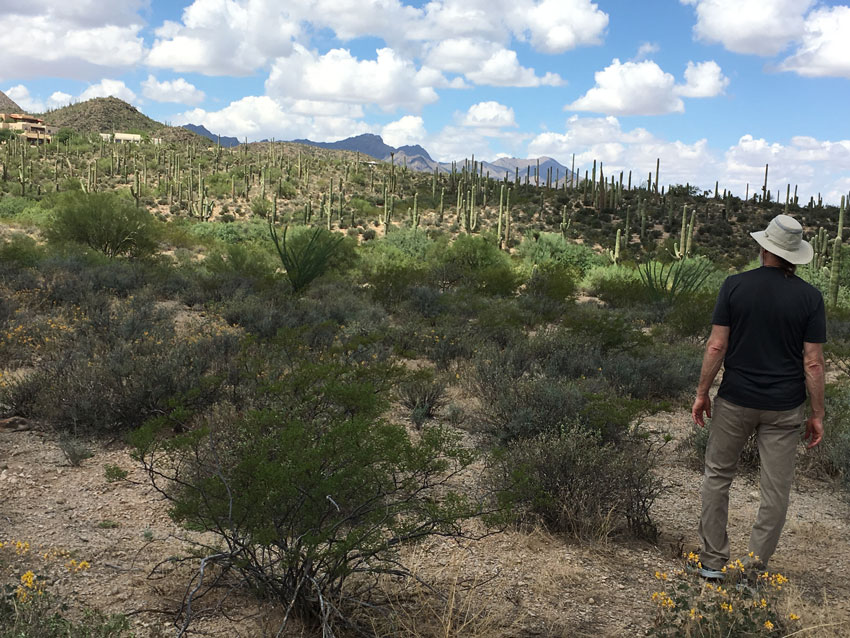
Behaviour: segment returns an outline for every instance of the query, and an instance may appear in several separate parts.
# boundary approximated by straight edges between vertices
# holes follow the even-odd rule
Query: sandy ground
[[[680,550],[695,549],[700,477],[677,452],[676,443],[689,429],[689,415],[683,411],[656,415],[645,423],[656,435],[673,434],[659,469],[671,488],[655,505],[654,517],[663,535],[658,544],[611,541],[586,545],[572,543],[538,530],[510,531],[460,545],[435,539],[408,551],[405,559],[423,579],[436,583],[439,589],[456,593],[464,602],[450,611],[411,586],[387,585],[398,617],[397,635],[610,637],[644,635],[651,626],[655,609],[649,598],[657,586],[654,572],[681,569]],[[121,443],[91,445],[94,455],[77,467],[70,466],[58,445],[58,437],[33,425],[28,431],[0,431],[0,540],[28,541],[33,548],[30,560],[37,564],[36,550],[59,548],[92,565],[85,573],[54,569],[50,588],[73,603],[129,615],[138,636],[174,636],[173,614],[191,571],[189,564],[150,574],[155,565],[171,556],[186,555],[188,534],[170,522],[164,500],[146,484],[146,477]],[[798,476],[786,528],[771,567],[789,577],[803,605],[833,623],[850,622],[850,586],[844,577],[850,553],[849,507],[828,484]],[[201,619],[195,628],[210,636],[275,636],[281,610],[234,597],[224,606],[232,621],[220,613]],[[730,535],[734,552],[744,552],[758,503],[757,476],[743,476],[734,483],[730,511]],[[129,480],[108,483],[103,472],[107,463],[127,470]],[[0,562],[1,583],[19,578],[20,560],[5,573]],[[849,623],[828,635],[850,635]],[[293,625],[284,635],[309,635]]]

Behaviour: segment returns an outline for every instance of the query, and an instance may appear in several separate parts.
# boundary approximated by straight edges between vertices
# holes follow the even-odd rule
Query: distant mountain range
[[[220,143],[222,147],[229,148],[237,146],[240,142],[236,137],[218,136],[207,129],[202,125],[187,124],[182,127],[199,135],[207,138],[215,142]]]
[[[291,142],[327,149],[355,151],[385,162],[393,161],[398,165],[405,165],[412,170],[433,172],[435,169],[442,172],[451,172],[452,163],[435,161],[425,149],[418,145],[408,145],[397,147],[388,146],[378,134],[362,134],[334,142],[315,142],[308,139],[296,139]],[[549,156],[531,159],[509,158],[501,158],[492,162],[479,161],[480,170],[495,179],[503,179],[506,175],[510,181],[518,175],[522,181],[527,177],[534,181],[539,160],[540,182],[545,181],[548,169],[552,169],[552,180],[560,183],[569,178],[570,170]],[[188,124],[183,127],[216,142],[220,138],[202,126]],[[238,138],[221,136],[221,144],[224,148],[239,144]],[[458,171],[463,167],[463,160],[456,162]]]

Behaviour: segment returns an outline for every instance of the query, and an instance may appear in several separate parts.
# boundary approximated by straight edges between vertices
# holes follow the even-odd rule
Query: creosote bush
[[[172,518],[192,528],[211,531],[219,538],[219,549],[209,548],[204,562],[230,568],[261,595],[278,600],[305,620],[329,630],[345,623],[354,604],[367,600],[376,578],[383,573],[405,574],[397,553],[402,544],[431,535],[462,536],[461,522],[482,512],[475,500],[450,488],[453,478],[473,461],[473,455],[458,444],[457,436],[440,427],[426,427],[415,440],[401,427],[381,420],[387,383],[392,383],[392,369],[381,365],[363,366],[346,358],[345,351],[324,350],[314,355],[291,341],[274,362],[259,363],[265,388],[259,407],[241,413],[219,412],[189,420],[184,433],[174,437],[169,419],[153,419],[133,436],[134,447],[156,488],[170,501]],[[298,359],[282,354],[295,348]]]

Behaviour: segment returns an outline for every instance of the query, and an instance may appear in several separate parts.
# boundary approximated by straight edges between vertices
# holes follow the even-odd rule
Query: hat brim
[[[801,265],[808,264],[812,259],[814,255],[813,247],[806,241],[802,239],[798,249],[794,251],[786,250],[771,242],[765,235],[765,231],[758,231],[749,233],[757,243],[766,250],[784,259],[792,264]]]

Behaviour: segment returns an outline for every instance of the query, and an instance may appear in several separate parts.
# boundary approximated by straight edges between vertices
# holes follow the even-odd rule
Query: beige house
[[[137,144],[142,142],[142,136],[138,134],[122,133],[99,133],[100,138],[105,141],[110,142],[114,141],[116,143],[135,143]],[[150,142],[156,145],[162,144],[162,138],[150,138]]]
[[[39,118],[24,114],[0,113],[0,129],[8,129],[18,131],[25,137],[30,144],[37,144],[50,143],[53,135],[56,131],[56,127],[52,127]]]
[[[114,133],[114,141],[117,143],[141,143],[143,137],[139,134],[123,133]]]

